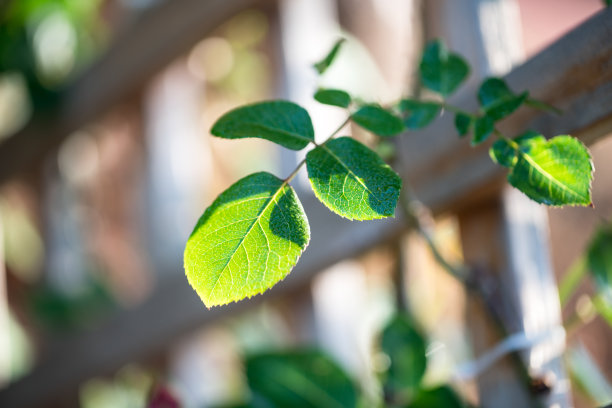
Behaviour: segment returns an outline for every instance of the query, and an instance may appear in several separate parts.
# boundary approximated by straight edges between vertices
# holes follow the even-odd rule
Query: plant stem
[[[330,140],[336,135],[348,124],[351,119],[350,115],[349,117],[347,117],[337,129],[333,132],[330,135],[322,144],[321,142],[322,145],[327,143]]]
[[[284,179],[284,184],[288,184],[295,176],[304,164],[305,164],[306,160],[305,158],[301,160],[293,171],[288,177]]]

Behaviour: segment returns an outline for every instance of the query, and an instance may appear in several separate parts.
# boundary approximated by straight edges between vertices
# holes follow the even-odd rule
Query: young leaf
[[[493,133],[495,126],[493,119],[487,115],[485,115],[475,120],[474,125],[474,132],[471,143],[474,146],[483,142]]]
[[[369,220],[393,216],[398,199],[401,186],[401,178],[371,150],[367,147],[349,137],[341,137],[330,141],[310,151],[306,157],[306,162],[309,179],[316,196],[332,211],[351,220]]]
[[[406,408],[430,408],[434,407],[455,408],[463,408],[465,406],[453,389],[447,386],[440,386],[435,388],[426,390],[421,390],[417,396]]]
[[[600,227],[589,245],[587,254],[588,266],[597,286],[599,292],[609,299],[612,303],[612,224],[605,224]]]
[[[509,183],[537,202],[552,206],[573,205],[591,205],[591,185],[593,166],[590,156],[586,148],[579,140],[567,135],[557,136],[548,141],[541,135],[520,141],[518,159],[508,175]]]
[[[404,130],[404,125],[401,119],[397,117],[390,112],[377,105],[364,105],[352,115],[352,120],[361,127],[378,135],[387,137],[396,135],[400,133]]]
[[[474,120],[473,118],[465,114],[461,113],[457,113],[454,120],[454,124],[460,137],[465,136],[469,132],[471,127],[473,126]]]
[[[216,136],[231,139],[254,137],[266,139],[293,150],[301,150],[314,140],[314,132],[311,120],[306,110],[292,102],[284,101],[268,101],[240,107],[225,114],[212,126],[211,133]]]
[[[346,40],[342,38],[337,40],[328,54],[321,60],[313,65],[319,74],[323,74],[329,67],[333,62],[337,55],[342,45]]]
[[[204,213],[195,227],[186,245],[184,261],[188,281],[208,307],[225,304],[261,293],[274,285],[288,274],[309,242],[310,235],[308,223],[302,207],[294,191],[288,184],[269,173],[259,172],[241,179],[220,195]]]
[[[512,167],[516,163],[518,154],[516,146],[509,141],[505,139],[500,139],[495,141],[489,150],[489,154],[492,160],[496,163],[502,166],[507,167]]]
[[[499,78],[487,78],[481,85],[478,92],[478,99],[487,116],[496,121],[500,120],[509,115],[521,106],[528,99],[528,93],[524,92],[518,95],[514,94],[503,80]]]
[[[323,104],[341,107],[345,108],[349,106],[351,102],[351,96],[346,92],[341,90],[333,89],[318,89],[314,96],[314,99]]]
[[[405,126],[409,129],[417,129],[425,127],[437,117],[442,107],[438,103],[418,101],[419,100],[403,99],[399,105],[400,111],[405,115],[404,122]]]
[[[469,73],[469,65],[458,55],[450,52],[440,40],[435,40],[427,45],[420,64],[420,73],[421,81],[424,86],[444,96],[447,96],[453,93],[461,83],[465,80]]]
[[[332,361],[325,355],[320,352],[312,350],[304,350],[291,352],[262,354],[246,359],[246,375],[249,386],[254,395],[256,401],[260,400],[264,406],[275,407],[314,408],[330,408],[355,407],[357,403],[357,391],[349,377]]]
[[[411,395],[415,392],[419,385],[425,372],[427,362],[426,355],[426,343],[423,337],[408,317],[401,315],[396,315],[386,326],[383,330],[381,337],[380,345],[382,350],[390,359],[390,364],[388,369],[383,375],[384,390],[392,395],[403,394]]]

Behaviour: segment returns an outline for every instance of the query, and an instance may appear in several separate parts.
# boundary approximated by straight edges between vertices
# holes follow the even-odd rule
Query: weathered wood
[[[197,42],[234,14],[252,6],[263,3],[272,3],[272,0],[174,0],[158,2],[146,9],[124,30],[118,34],[106,52],[59,96],[58,104],[50,111],[36,112],[25,128],[0,144],[0,184],[18,172],[40,160],[72,132],[98,118],[118,103],[137,92],[158,72],[172,61],[186,52]]]

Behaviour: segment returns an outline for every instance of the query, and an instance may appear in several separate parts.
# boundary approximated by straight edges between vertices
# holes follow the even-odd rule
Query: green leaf
[[[520,190],[536,202],[552,206],[571,205],[591,205],[591,186],[593,167],[591,159],[587,149],[579,140],[567,135],[557,136],[548,141],[541,135],[520,141],[518,159],[508,175],[509,183]]]
[[[404,124],[409,129],[417,129],[425,127],[429,124],[438,116],[441,109],[440,104],[432,102],[424,102],[416,100],[406,99],[402,99],[399,105],[400,110],[404,115]]]
[[[420,64],[420,73],[421,81],[424,86],[444,96],[447,96],[453,93],[469,74],[469,67],[463,58],[456,54],[450,52],[440,40],[435,40],[427,45]]]
[[[383,375],[383,382],[385,391],[395,397],[399,394],[411,395],[415,392],[419,385],[425,372],[427,362],[426,355],[426,343],[423,337],[410,318],[402,315],[396,315],[386,326],[383,330],[380,343],[382,351],[390,358],[390,364],[388,369]]]
[[[511,167],[515,164],[518,159],[517,157],[518,153],[516,149],[517,146],[512,144],[511,142],[505,139],[500,139],[495,141],[489,150],[490,158],[496,163],[502,166],[507,167]]]
[[[473,126],[474,120],[471,116],[461,113],[456,113],[454,121],[455,127],[460,136],[465,136],[469,132],[471,127]]]
[[[351,102],[351,96],[346,92],[342,90],[332,89],[318,89],[314,96],[314,99],[323,104],[341,107],[345,108],[349,106]]]
[[[463,408],[465,406],[453,389],[447,386],[441,386],[439,387],[427,390],[422,390],[412,402],[408,406],[408,408],[431,408],[435,407],[454,408]]]
[[[316,196],[332,211],[351,220],[369,220],[393,216],[399,195],[401,184],[401,178],[371,150],[367,147],[349,137],[341,137],[330,141],[310,151],[306,157],[306,162],[309,179]]]
[[[266,139],[293,150],[301,150],[314,140],[314,132],[311,120],[306,110],[296,104],[286,101],[268,101],[239,107],[223,115],[212,127],[211,133],[216,136],[229,139],[235,139],[253,137]]]
[[[499,78],[488,78],[482,83],[478,93],[478,99],[487,116],[496,121],[500,120],[509,115],[521,106],[528,99],[528,93],[524,92],[518,95],[514,94],[503,80]]]
[[[588,267],[596,283],[598,291],[612,303],[612,224],[608,223],[600,226],[588,247],[587,256]]]
[[[272,353],[258,355],[248,358],[246,362],[246,376],[255,401],[262,401],[266,406],[275,407],[314,408],[334,408],[355,407],[357,403],[357,392],[350,378],[330,359],[320,352],[313,350],[300,350],[302,351]]]
[[[364,105],[352,115],[352,120],[357,124],[367,130],[381,136],[393,136],[401,133],[404,129],[404,125],[401,119],[397,117],[390,112],[377,105]]]
[[[471,143],[474,146],[481,143],[487,139],[493,132],[495,128],[495,124],[493,119],[487,115],[481,117],[476,119],[474,125],[474,132]]]
[[[563,111],[545,102],[535,99],[531,98],[527,98],[525,102],[525,104],[533,108],[554,113],[558,115],[562,115]]]
[[[323,74],[329,67],[333,62],[337,55],[342,45],[346,40],[342,38],[337,40],[327,55],[321,60],[313,65],[319,74]]]
[[[220,195],[204,213],[195,227],[186,245],[184,261],[188,281],[208,307],[225,304],[261,293],[268,289],[287,276],[308,244],[310,236],[308,223],[302,207],[293,189],[286,183],[269,173],[259,172],[241,179]]]

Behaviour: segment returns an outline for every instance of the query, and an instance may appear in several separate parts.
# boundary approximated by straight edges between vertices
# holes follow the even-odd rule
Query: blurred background
[[[318,85],[342,88],[362,98],[383,103],[397,100],[414,86],[414,69],[425,40],[453,15],[436,14],[449,1],[377,0],[0,0],[0,255],[0,386],[0,400],[20,401],[10,407],[144,407],[154,384],[164,384],[185,407],[206,407],[241,399],[246,391],[241,356],[258,350],[314,343],[325,350],[369,393],[377,393],[374,336],[395,309],[394,273],[399,267],[405,277],[409,307],[428,334],[430,363],[425,380],[433,384],[451,378],[459,365],[473,358],[466,327],[465,290],[438,268],[420,238],[401,229],[372,246],[360,236],[318,234],[332,241],[331,250],[323,251],[326,243],[310,244],[303,262],[282,284],[262,296],[227,307],[207,310],[187,283],[182,266],[182,251],[196,220],[216,196],[235,181],[251,172],[265,170],[284,178],[301,158],[261,139],[235,141],[211,138],[208,131],[217,117],[235,106],[264,99],[283,98],[302,104],[311,112],[317,137],[323,139],[345,119],[341,110],[314,104],[311,96]],[[612,329],[589,311],[582,294],[593,290],[587,281],[563,309],[566,316],[574,316],[581,307],[584,324],[567,334],[575,361],[567,363],[575,377],[573,396],[576,406],[593,406],[602,395],[612,399]],[[484,9],[494,3],[514,14],[517,25],[514,64],[495,68],[498,75],[536,54],[605,7],[600,0],[469,1]],[[597,224],[612,215],[611,164],[612,138],[592,145],[596,171],[594,190],[595,209],[548,209],[553,269],[559,280],[582,254]],[[454,215],[436,214],[434,234],[449,260],[462,261],[462,244]],[[349,39],[336,64],[319,80],[312,67],[340,36]],[[313,201],[304,176],[294,182],[311,220],[320,213],[323,220],[334,218]],[[473,403],[478,398],[473,380],[454,385]],[[371,143],[372,136],[351,128],[354,136]]]

